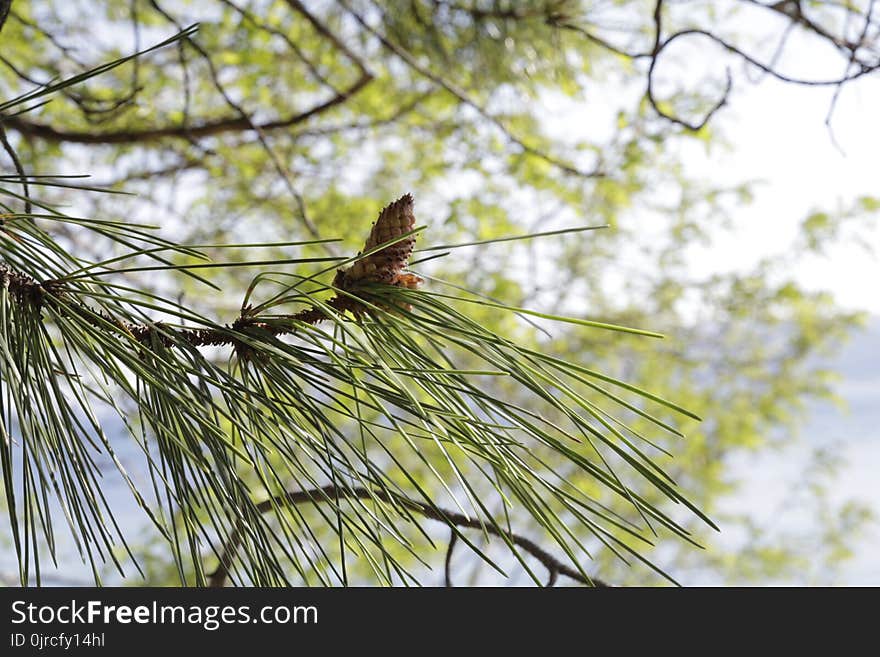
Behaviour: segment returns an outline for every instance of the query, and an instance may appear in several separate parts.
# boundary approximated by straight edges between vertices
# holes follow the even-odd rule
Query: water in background
[[[867,329],[858,333],[828,366],[842,377],[834,389],[844,403],[843,408],[831,403],[816,403],[810,409],[799,439],[792,447],[776,453],[761,453],[741,459],[735,465],[742,474],[745,483],[740,493],[726,502],[724,508],[730,510],[748,509],[750,515],[763,525],[788,524],[792,534],[816,526],[815,511],[807,507],[787,506],[784,501],[806,480],[805,472],[811,468],[810,457],[813,450],[821,448],[841,462],[837,476],[827,481],[831,501],[838,504],[853,500],[869,505],[876,517],[858,543],[853,558],[830,583],[837,585],[880,585],[880,560],[877,549],[880,544],[880,478],[880,316],[869,322]]]

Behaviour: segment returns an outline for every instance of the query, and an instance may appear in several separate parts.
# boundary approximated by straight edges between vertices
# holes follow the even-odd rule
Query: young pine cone
[[[424,281],[420,277],[405,270],[415,245],[415,235],[412,235],[358,260],[348,270],[338,270],[334,282],[334,286],[349,290],[361,283],[374,282],[415,289]],[[413,230],[415,226],[415,217],[413,211],[414,199],[409,193],[383,208],[371,230],[361,254]]]

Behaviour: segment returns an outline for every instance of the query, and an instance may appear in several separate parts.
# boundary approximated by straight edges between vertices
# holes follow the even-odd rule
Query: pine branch
[[[160,322],[152,323],[137,323],[119,319],[102,310],[96,309],[72,297],[71,292],[63,282],[53,281],[41,282],[30,276],[14,269],[4,263],[0,263],[0,282],[15,296],[21,300],[28,300],[39,307],[49,305],[60,314],[71,316],[71,308],[75,308],[96,328],[116,327],[122,333],[142,344],[149,344],[154,334],[167,348],[184,343],[195,347],[232,345],[238,347],[243,347],[234,334],[256,329],[268,332],[274,336],[296,333],[299,324],[315,324],[331,318],[326,310],[314,306],[294,314],[276,316],[271,324],[249,316],[245,312],[224,329],[209,328],[176,330]],[[366,307],[353,296],[336,296],[327,301],[325,305],[341,313],[349,311],[355,314],[366,312]]]
[[[548,491],[566,512],[578,518],[611,550],[629,553],[675,582],[586,514],[641,540],[640,528],[585,495],[565,489],[564,478],[538,456],[537,445],[564,457],[634,507],[649,527],[654,521],[688,541],[688,532],[623,482],[593,442],[598,440],[668,498],[683,503],[713,527],[710,520],[670,485],[671,479],[606,419],[604,412],[570,388],[579,383],[603,393],[588,379],[597,379],[693,417],[692,413],[634,386],[529,350],[489,331],[448,305],[444,299],[475,303],[473,299],[430,292],[413,295],[422,279],[406,270],[417,232],[411,195],[405,195],[381,211],[360,254],[341,263],[333,287],[339,295],[294,314],[265,317],[260,311],[288,300],[289,289],[253,308],[245,301],[238,319],[223,327],[203,318],[203,328],[174,328],[158,322],[138,323],[82,302],[83,289],[74,282],[88,278],[94,265],[43,282],[7,263],[0,263],[0,283],[5,296],[14,298],[10,316],[17,331],[10,340],[9,379],[34,361],[39,365],[21,388],[47,408],[60,403],[56,427],[68,427],[75,412],[48,384],[59,371],[73,387],[82,383],[56,367],[40,310],[51,310],[65,342],[123,387],[138,404],[158,444],[159,462],[150,461],[151,468],[162,472],[171,496],[167,503],[181,512],[198,585],[213,579],[203,571],[203,539],[210,544],[229,527],[236,528],[225,547],[213,547],[227,574],[246,532],[258,545],[242,567],[249,580],[267,586],[286,582],[283,566],[272,548],[272,530],[261,515],[272,509],[283,530],[294,537],[277,496],[258,505],[239,468],[243,456],[267,495],[290,489],[291,481],[302,489],[317,485],[315,472],[298,462],[302,451],[331,479],[331,487],[281,495],[287,505],[314,498],[315,491],[333,491],[343,498],[394,502],[399,511],[441,522],[488,560],[458,529],[477,529],[504,540],[525,567],[518,550],[531,555],[548,569],[547,586],[563,575],[583,584],[599,585],[581,570],[559,515],[531,514],[565,551],[575,567],[568,567],[530,540],[499,524],[474,497],[465,469],[449,451],[463,446],[469,463],[505,461],[487,477],[492,488],[533,510],[537,489]],[[421,440],[427,440],[446,458],[474,506],[475,515],[443,510],[418,486],[420,501],[393,487],[365,455],[369,477],[364,477],[348,453],[329,451],[328,437],[343,435],[335,423],[338,414],[351,419],[381,447],[376,430],[392,432],[427,465],[453,498],[449,481],[433,468]],[[402,317],[401,322],[364,322],[355,333],[340,324],[342,339],[304,335],[329,357],[314,359],[314,352],[292,345],[272,345],[267,339],[349,312],[357,316],[385,312]],[[570,421],[573,433],[505,400],[488,395],[469,376],[508,376]],[[243,368],[236,378],[186,348],[232,344],[243,361],[259,360],[259,368]],[[534,312],[479,300],[481,305],[599,328],[653,335],[641,330]],[[28,420],[26,445],[64,440]],[[563,437],[588,441],[603,463],[593,463],[561,441]],[[481,358],[487,369],[456,369],[454,351]],[[118,348],[115,334],[156,352],[157,359]],[[365,421],[362,409],[377,413],[388,422]],[[197,515],[203,510],[209,512],[215,535]],[[134,388],[119,365],[139,375]],[[270,463],[275,455],[282,456],[286,474]],[[24,504],[29,511],[37,504],[34,489]],[[533,446],[514,438],[516,430],[536,442]],[[303,394],[320,380],[321,395]],[[420,312],[396,313],[393,307],[409,311],[411,300]],[[181,563],[181,545],[174,542],[175,560]],[[176,354],[162,353],[161,346],[180,348]],[[600,433],[583,412],[608,430]],[[33,531],[27,531],[24,544],[34,544]],[[338,395],[339,403],[327,404],[326,395]],[[207,383],[193,388],[191,375]],[[79,483],[79,468],[67,476]],[[641,415],[661,427],[661,421]]]

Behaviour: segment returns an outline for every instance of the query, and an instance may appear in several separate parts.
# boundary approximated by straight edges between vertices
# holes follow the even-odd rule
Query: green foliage
[[[40,189],[41,217],[26,227],[40,248],[23,249],[3,233],[3,259],[42,281],[103,260],[116,275],[75,281],[79,293],[131,322],[162,316],[170,322],[225,330],[249,291],[256,303],[272,284],[288,303],[272,314],[326,302],[335,259],[355,253],[377,208],[408,190],[417,196],[421,247],[487,240],[415,266],[428,280],[423,292],[377,291],[384,304],[411,302],[414,309],[356,325],[337,317],[325,330],[305,328],[295,341],[234,333],[260,356],[228,367],[227,354],[168,348],[146,361],[78,316],[55,313],[56,328],[33,332],[42,318],[21,314],[7,340],[17,369],[39,353],[43,369],[58,365],[57,344],[77,345],[65,383],[80,398],[92,393],[73,374],[97,356],[94,371],[129,390],[119,414],[146,408],[131,426],[155,467],[180,492],[196,481],[191,500],[166,499],[158,523],[177,558],[176,581],[202,581],[204,560],[243,519],[253,526],[240,551],[239,581],[376,582],[427,581],[419,563],[438,564],[437,540],[382,497],[258,513],[254,504],[287,488],[327,483],[329,475],[471,509],[476,516],[545,541],[565,557],[591,555],[589,573],[619,584],[663,581],[652,569],[619,561],[618,554],[635,550],[681,581],[706,569],[737,583],[798,576],[805,559],[819,559],[830,573],[866,519],[861,509],[825,508],[820,552],[719,508],[738,489],[730,460],[790,445],[809,401],[832,396],[831,377],[815,358],[837,348],[862,319],[787,278],[801,252],[825,250],[877,207],[876,199],[861,199],[837,212],[820,209],[805,221],[796,249],[744,272],[695,278],[686,268],[688,252],[723,241],[735,207],[749,199],[750,185],[718,190],[683,173],[682,146],[725,147],[714,125],[692,133],[659,118],[643,96],[645,62],[610,51],[582,32],[626,16],[634,40],[650,39],[652,2],[535,1],[518,3],[414,2],[83,2],[17,2],[4,28],[0,88],[5,99],[33,88],[18,73],[38,81],[66,79],[128,53],[135,33],[143,46],[198,21],[198,35],[57,90],[49,102],[5,123],[28,172],[94,172],[94,184],[140,196],[87,194],[67,183]],[[700,113],[719,96],[707,82],[661,98],[661,109]],[[679,490],[728,531],[745,530],[755,540],[736,547],[718,543],[698,515],[680,515]],[[600,323],[644,327],[665,333],[664,341],[555,322],[546,316],[585,316]],[[69,435],[62,425],[36,429],[33,445],[79,443],[100,429],[93,421]],[[499,238],[584,224],[610,224],[610,230],[507,243]],[[33,399],[63,410],[60,393],[30,369]],[[558,137],[556,103],[579,102],[577,129]],[[242,267],[189,268],[216,262],[275,261],[259,279],[242,277]],[[29,484],[33,513],[19,519],[34,541],[42,505],[37,477]],[[105,556],[112,541],[96,519],[71,513],[73,528],[91,527]],[[580,441],[544,435],[583,432],[610,456],[606,465]],[[591,468],[631,470],[630,494]],[[704,423],[681,419],[642,389],[707,418]],[[2,180],[9,211],[20,211],[14,176]],[[256,125],[200,133],[188,131],[241,120]],[[14,119],[55,128],[56,136],[23,128]],[[488,559],[499,563],[474,533],[462,532]],[[145,229],[135,233],[135,223],[161,226],[161,240]],[[282,432],[307,433],[294,450]],[[685,20],[669,16],[669,27],[703,17],[696,8]],[[148,254],[162,270],[137,271]],[[614,389],[598,372],[634,387]],[[220,246],[264,242],[260,250]],[[7,297],[9,318],[23,309]],[[319,402],[319,391],[329,384],[335,393]],[[416,261],[445,251],[416,251]],[[81,485],[70,470],[70,495]],[[511,438],[511,422],[528,437]]]

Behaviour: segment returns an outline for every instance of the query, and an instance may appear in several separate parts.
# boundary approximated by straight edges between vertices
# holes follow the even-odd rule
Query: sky
[[[799,88],[770,80],[745,90],[718,119],[726,133],[737,137],[732,151],[708,158],[695,149],[690,164],[702,168],[711,179],[731,183],[745,179],[759,179],[754,202],[736,209],[737,239],[727,244],[724,249],[701,253],[692,263],[695,271],[742,266],[762,255],[782,251],[790,244],[800,222],[814,209],[832,210],[862,195],[880,196],[880,77],[855,81],[842,92],[832,119],[833,137],[824,124],[831,97],[831,90]],[[810,288],[830,290],[843,305],[880,315],[880,295],[877,290],[880,262],[860,247],[853,245],[832,250],[830,257],[809,259],[793,274]],[[872,242],[880,255],[880,231],[873,230]],[[880,216],[865,219],[876,225]]]
[[[880,196],[880,76],[866,77],[849,84],[838,98],[829,131],[825,124],[833,89],[802,88],[765,78],[760,84],[738,89],[730,104],[717,115],[719,129],[735,137],[731,150],[707,153],[695,148],[685,163],[718,183],[736,183],[746,179],[758,179],[753,203],[736,208],[734,237],[722,247],[693,252],[691,266],[696,273],[745,269],[762,256],[786,251],[804,218],[814,210],[834,210],[860,196]],[[834,488],[835,500],[855,499],[868,503],[880,519],[880,381],[880,229],[880,214],[860,220],[874,229],[865,231],[875,255],[852,243],[832,249],[826,256],[802,259],[790,274],[809,289],[830,291],[843,306],[871,314],[867,330],[856,336],[831,365],[843,376],[836,389],[844,405],[818,404],[810,406],[800,442],[778,454],[761,454],[738,463],[744,482],[742,491],[727,501],[728,508],[746,508],[756,519],[765,520],[803,476],[811,447],[825,446],[843,460]],[[880,530],[875,522],[835,584],[850,585],[880,585],[880,566],[876,554]],[[803,528],[816,521],[805,509],[790,509],[786,521]],[[793,54],[807,64],[815,58],[817,75],[822,73],[817,54],[803,49]]]

